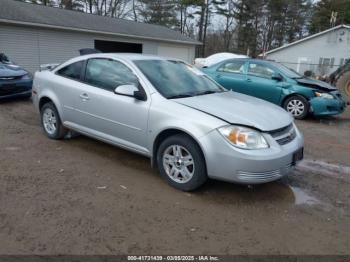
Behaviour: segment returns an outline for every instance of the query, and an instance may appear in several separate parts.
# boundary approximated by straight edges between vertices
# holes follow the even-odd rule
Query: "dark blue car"
[[[32,88],[32,82],[33,82],[31,74],[27,71],[23,69],[19,66],[11,62],[4,54],[0,53],[0,99],[20,97],[27,98],[31,98]]]

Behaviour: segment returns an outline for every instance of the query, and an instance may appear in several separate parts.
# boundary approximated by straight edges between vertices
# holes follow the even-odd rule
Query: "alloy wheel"
[[[178,145],[172,145],[167,147],[163,154],[162,160],[164,169],[168,177],[174,181],[178,183],[186,183],[191,180],[194,174],[195,166],[193,158],[191,154],[185,147]]]
[[[55,113],[51,108],[46,108],[43,113],[43,124],[46,132],[51,135],[55,134],[55,133],[57,129],[57,121]]]

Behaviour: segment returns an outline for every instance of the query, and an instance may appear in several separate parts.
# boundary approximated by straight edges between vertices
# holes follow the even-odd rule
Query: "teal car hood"
[[[316,89],[321,90],[319,91],[329,92],[337,90],[338,89],[329,84],[325,82],[308,78],[301,78],[299,79],[294,79],[296,80],[298,84]]]
[[[293,121],[291,115],[278,106],[260,99],[234,92],[225,92],[223,93],[219,93],[197,96],[186,98],[174,99],[173,101],[201,111],[219,118],[229,123],[253,127],[262,131],[269,131],[278,129],[290,125]]]

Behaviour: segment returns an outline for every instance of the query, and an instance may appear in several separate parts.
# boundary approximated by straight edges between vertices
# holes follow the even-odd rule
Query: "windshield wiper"
[[[215,90],[209,90],[201,92],[194,94],[197,96],[211,94],[218,93],[227,92],[227,90],[213,91]]]
[[[186,94],[184,94],[173,95],[166,98],[170,99],[183,98],[189,97],[193,97],[193,94],[188,94],[184,93]]]

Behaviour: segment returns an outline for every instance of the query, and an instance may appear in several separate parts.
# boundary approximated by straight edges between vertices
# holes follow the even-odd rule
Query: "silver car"
[[[186,191],[193,190],[199,187],[209,178],[247,184],[263,183],[276,180],[286,175],[303,156],[303,137],[293,122],[293,117],[279,107],[265,101],[227,90],[195,68],[179,60],[132,54],[93,54],[72,59],[51,70],[36,72],[33,87],[33,99],[35,106],[40,114],[44,131],[49,138],[62,139],[71,130],[149,157],[153,166],[157,166],[162,176],[175,188]]]

